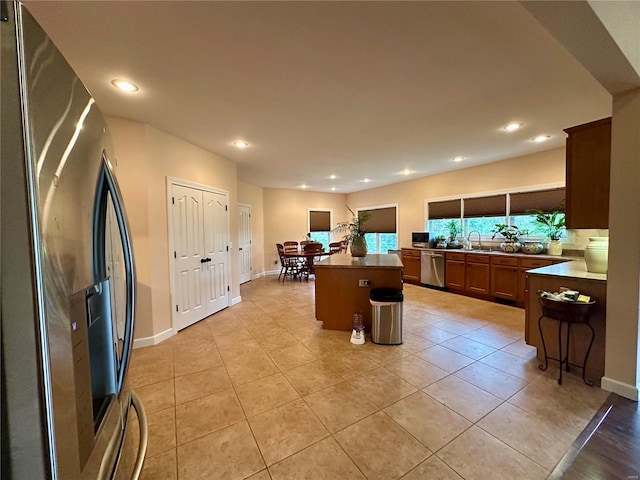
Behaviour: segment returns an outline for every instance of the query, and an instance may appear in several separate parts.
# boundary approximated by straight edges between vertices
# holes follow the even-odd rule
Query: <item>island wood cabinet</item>
[[[419,249],[401,248],[401,258],[404,266],[403,271],[403,280],[408,283],[420,284],[421,268],[421,253]]]
[[[465,254],[465,290],[473,294],[486,295],[490,294],[490,259],[488,255],[478,254]]]
[[[608,229],[608,221],[610,172],[611,136],[611,117],[573,127],[564,130],[568,135],[566,142],[566,195],[565,218],[567,228],[576,229]]]
[[[465,254],[458,252],[446,252],[445,256],[446,260],[445,265],[445,283],[447,288],[454,290],[464,290],[465,286]]]

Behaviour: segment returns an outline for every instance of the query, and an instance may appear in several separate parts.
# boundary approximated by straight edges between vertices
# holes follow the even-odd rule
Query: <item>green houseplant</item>
[[[502,236],[504,240],[499,247],[506,253],[517,253],[521,247],[520,237],[527,235],[527,230],[520,230],[516,225],[499,224],[495,224],[495,226],[492,230],[493,235],[492,240],[498,235]]]
[[[457,239],[458,235],[462,233],[461,225],[459,220],[452,219],[445,224],[445,228],[446,228],[449,234],[447,248],[459,248],[459,243]]]
[[[565,218],[562,212],[558,209],[554,209],[547,212],[539,210],[534,210],[530,211],[537,217],[535,219],[536,223],[541,229],[545,235],[549,238],[548,251],[550,255],[562,255],[562,245],[560,240],[566,228],[565,223]]]
[[[344,233],[343,239],[350,243],[351,255],[355,257],[364,257],[367,253],[367,246],[365,238],[366,231],[364,228],[364,224],[371,219],[371,211],[363,211],[356,214],[350,207],[346,206],[352,216],[351,220],[342,222],[339,222],[331,232]]]

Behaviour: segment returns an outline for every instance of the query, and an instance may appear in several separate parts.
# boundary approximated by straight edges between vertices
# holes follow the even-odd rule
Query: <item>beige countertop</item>
[[[332,268],[360,268],[373,267],[380,268],[399,269],[403,268],[403,264],[397,254],[369,254],[365,257],[353,257],[349,254],[335,254],[313,264],[317,268],[321,268],[325,267]]]
[[[529,270],[528,269],[527,274],[533,275],[575,278],[593,280],[606,283],[607,278],[607,274],[593,273],[586,271],[586,264],[584,258],[579,258],[574,260]]]
[[[520,258],[529,258],[533,259],[537,258],[553,260],[569,261],[577,259],[581,257],[569,256],[556,256],[545,254],[540,254],[512,253],[508,253],[498,250],[476,249],[438,249],[428,248],[406,247],[402,249],[424,251],[431,251],[445,253],[462,253],[483,254],[495,256],[506,256]]]

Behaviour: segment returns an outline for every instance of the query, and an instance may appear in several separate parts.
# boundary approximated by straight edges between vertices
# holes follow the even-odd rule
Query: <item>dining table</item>
[[[331,254],[323,249],[320,251],[305,251],[302,247],[295,250],[284,251],[283,255],[288,258],[296,258],[302,260],[301,269],[299,272],[299,280],[304,276],[308,282],[310,274],[314,274],[314,261]]]

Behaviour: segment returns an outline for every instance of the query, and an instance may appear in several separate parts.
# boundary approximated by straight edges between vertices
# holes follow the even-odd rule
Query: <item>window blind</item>
[[[432,202],[428,202],[428,216],[430,220],[452,218],[460,218],[461,214],[461,200],[459,199],[446,201]]]
[[[331,213],[328,211],[309,211],[309,218],[310,232],[327,232],[331,230]]]
[[[368,233],[396,233],[396,206],[390,207],[371,209],[367,210],[371,213],[371,219],[364,224],[364,230]]]
[[[528,210],[539,210],[547,212],[556,209],[564,213],[565,193],[565,188],[560,188],[519,193],[514,193],[510,195],[510,215],[516,215],[529,214]]]
[[[464,217],[467,218],[502,216],[506,216],[506,194],[500,194],[502,195],[497,195],[464,199]]]

